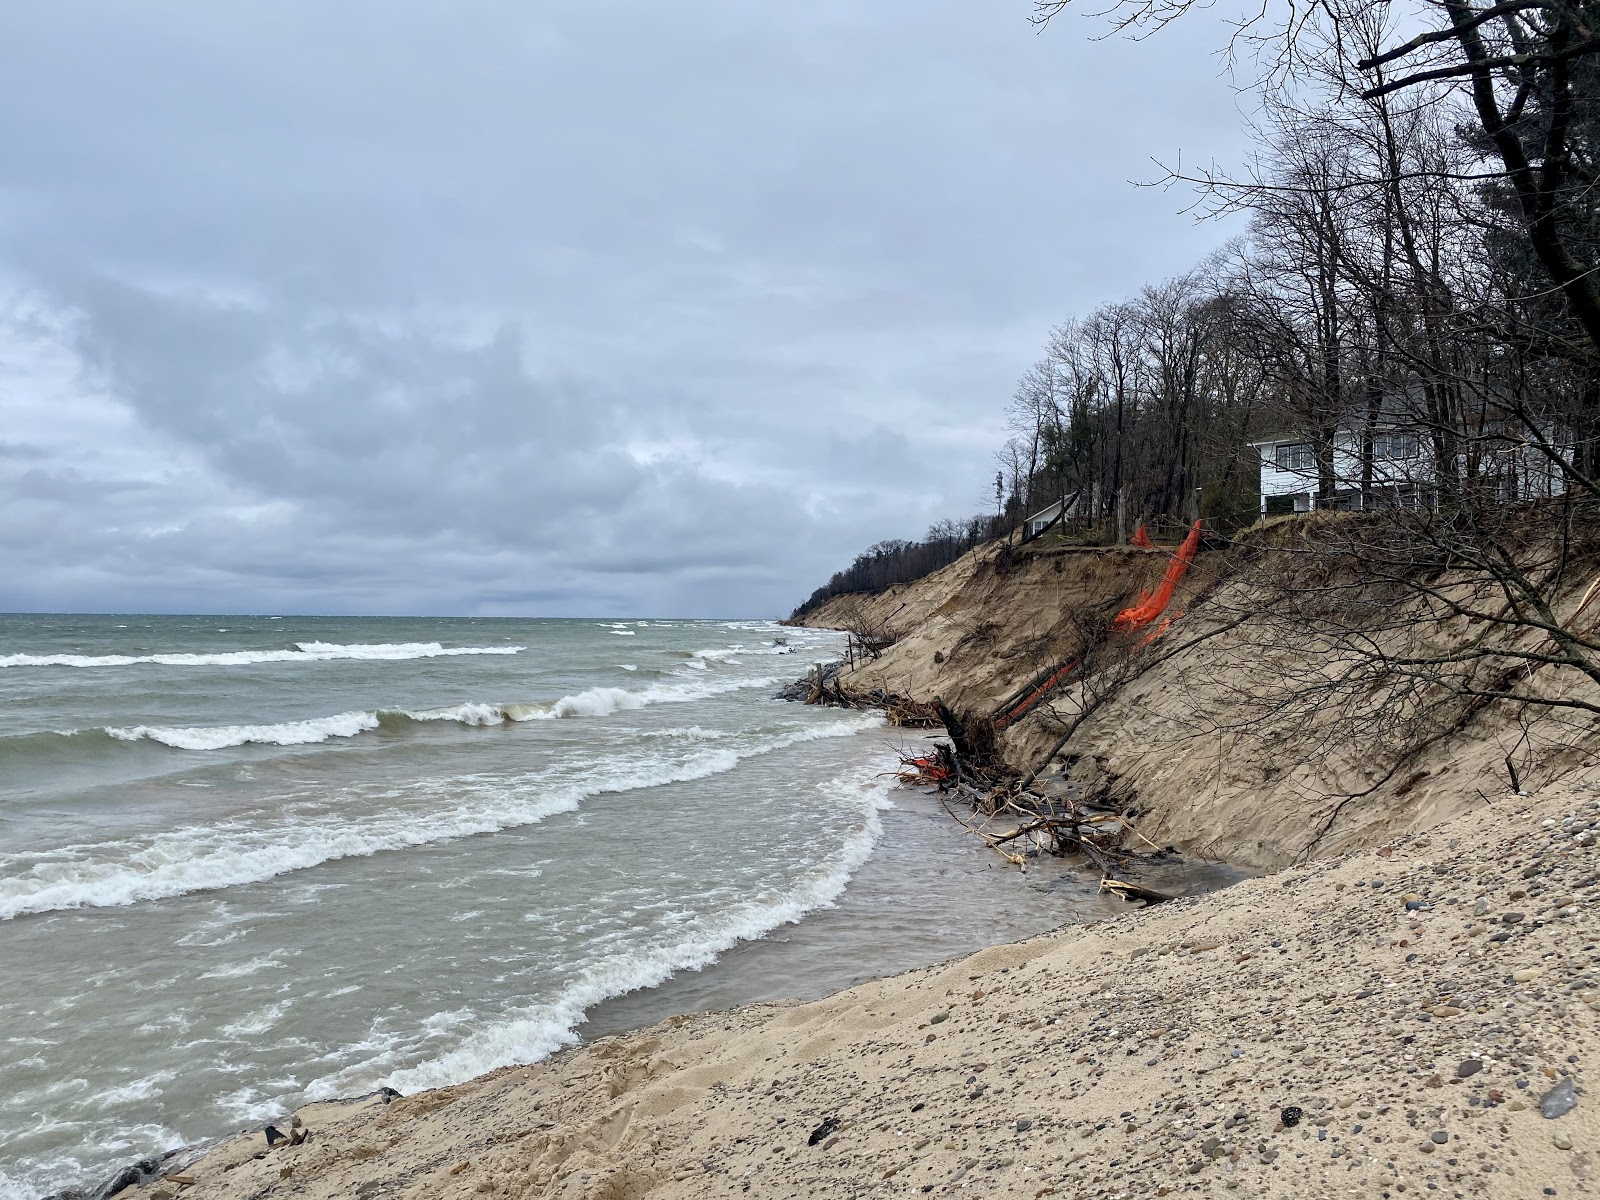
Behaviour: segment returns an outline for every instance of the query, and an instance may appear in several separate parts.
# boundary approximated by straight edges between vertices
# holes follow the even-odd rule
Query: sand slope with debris
[[[1235,549],[1203,552],[1178,589],[1171,612],[1181,614],[1147,652],[1138,671],[1100,699],[1053,761],[1049,752],[1089,699],[1086,685],[1069,685],[1000,736],[999,750],[1019,770],[1045,763],[1101,802],[1133,817],[1144,836],[1188,853],[1264,869],[1364,847],[1403,833],[1420,831],[1514,789],[1506,763],[1517,763],[1523,789],[1594,778],[1600,771],[1600,722],[1582,707],[1491,706],[1456,730],[1441,729],[1400,761],[1385,751],[1385,733],[1402,727],[1383,692],[1371,693],[1363,726],[1359,694],[1310,714],[1281,695],[1328,669],[1326,661],[1283,644],[1260,594],[1262,566],[1239,572]],[[900,637],[885,653],[841,677],[846,686],[866,693],[877,687],[921,701],[940,695],[956,709],[982,717],[1041,671],[1081,654],[1084,622],[1108,619],[1160,579],[1172,548],[1007,546],[994,542],[921,580],[876,595],[837,597],[803,618],[808,626],[888,628]],[[1538,685],[1559,700],[1600,705],[1600,692],[1577,671],[1548,671]],[[1450,629],[1419,618],[1402,636],[1413,640],[1441,631],[1470,642],[1471,625]],[[1391,632],[1373,641],[1400,656],[1416,647]],[[1304,520],[1259,533],[1266,538],[1307,527]]]
[[[309,1144],[266,1151],[258,1132],[222,1144],[185,1171],[187,1197],[550,1197],[621,1200],[649,1197],[1045,1196],[1488,1197],[1516,1200],[1593,1194],[1600,1184],[1600,1099],[1586,1086],[1600,1006],[1600,800],[1590,788],[1569,788],[1480,806],[1427,834],[1051,935],[802,1004],[698,1015],[389,1104],[308,1112]],[[122,1193],[159,1197],[172,1183]]]

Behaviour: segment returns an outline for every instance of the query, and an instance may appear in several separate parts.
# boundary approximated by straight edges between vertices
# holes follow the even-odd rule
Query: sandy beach
[[[259,1130],[216,1145],[177,1177],[121,1196],[296,1197],[812,1197],[937,1194],[1099,1197],[1188,1195],[1544,1197],[1593,1194],[1600,1160],[1600,1110],[1585,1083],[1600,1002],[1597,840],[1600,801],[1589,787],[1569,787],[1487,803],[1434,829],[1321,863],[1285,869],[1201,898],[1179,900],[855,988],[818,1002],[694,1015],[448,1088],[393,1100],[305,1110],[308,1143],[268,1149]]]

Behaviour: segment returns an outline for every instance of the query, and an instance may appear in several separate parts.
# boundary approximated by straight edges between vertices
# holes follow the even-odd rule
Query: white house
[[[1334,501],[1318,500],[1318,471],[1312,444],[1303,437],[1281,436],[1250,443],[1260,454],[1260,512],[1262,516],[1308,512],[1320,506],[1351,510],[1431,505],[1434,488],[1433,450],[1416,432],[1400,430],[1378,431],[1373,436],[1371,485],[1364,489],[1359,435],[1343,428],[1335,434],[1333,450]],[[1498,477],[1500,491],[1505,500],[1561,495],[1566,483],[1543,452],[1518,442],[1502,440],[1480,458],[1478,471]]]
[[[1065,518],[1091,516],[1095,508],[1092,497],[1080,491],[1076,495],[1065,500],[1059,500],[1025,519],[1023,529],[1025,538],[1035,537],[1059,517],[1064,503],[1068,506]],[[1094,489],[1098,493],[1098,483]]]

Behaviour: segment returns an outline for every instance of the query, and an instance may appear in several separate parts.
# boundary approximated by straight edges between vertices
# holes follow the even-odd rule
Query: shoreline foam
[[[1037,937],[809,1002],[698,1014],[375,1107],[306,1114],[315,1136],[306,1146],[267,1151],[258,1132],[220,1143],[186,1169],[192,1197],[244,1197],[285,1184],[305,1198],[363,1195],[625,1198],[879,1194],[1090,1195],[1410,1196],[1429,1192],[1511,1199],[1589,1191],[1600,1165],[1600,1106],[1585,1082],[1596,1039],[1599,802],[1590,788],[1508,799],[1382,847],[1245,881],[1227,890]],[[1572,1083],[1577,1107],[1555,1120],[1540,1115],[1540,1098]]]

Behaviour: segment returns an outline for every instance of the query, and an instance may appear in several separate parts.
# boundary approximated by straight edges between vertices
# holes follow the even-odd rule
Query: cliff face
[[[1182,614],[1161,637],[1126,662],[1103,658],[1088,680],[1064,688],[998,736],[1006,760],[1106,796],[1135,818],[1140,833],[1156,843],[1263,869],[1367,846],[1400,833],[1416,831],[1560,778],[1582,780],[1595,776],[1600,744],[1593,719],[1570,710],[1499,706],[1429,720],[1426,688],[1406,700],[1403,718],[1390,692],[1306,699],[1328,667],[1316,651],[1295,645],[1273,621],[1260,570],[1240,570],[1238,550],[1202,553],[1169,610]],[[1156,583],[1170,558],[1170,549],[1019,549],[990,545],[915,583],[872,597],[836,597],[803,623],[836,628],[889,627],[900,639],[878,658],[844,674],[848,688],[882,688],[921,700],[939,696],[959,712],[985,716],[1039,673],[1103,641],[1110,617]],[[1438,622],[1388,621],[1378,644],[1437,635]],[[1404,722],[1409,731],[1402,748],[1395,731]],[[1565,677],[1550,687],[1571,690]]]

